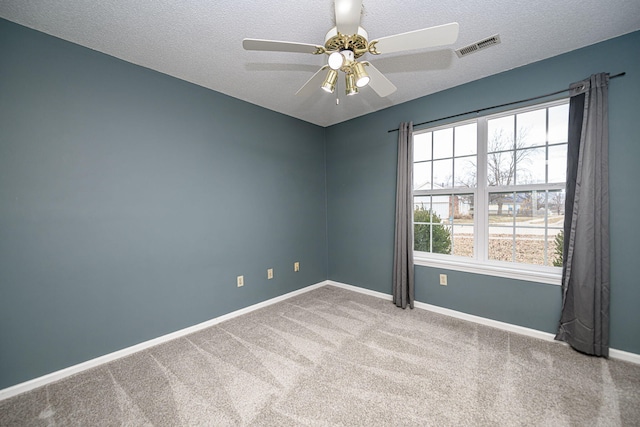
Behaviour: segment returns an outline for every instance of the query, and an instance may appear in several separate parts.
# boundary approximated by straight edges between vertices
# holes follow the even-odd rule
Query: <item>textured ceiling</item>
[[[295,92],[326,62],[326,56],[294,53],[243,51],[241,42],[244,37],[323,44],[326,33],[333,25],[333,0],[285,0],[265,2],[234,0],[118,0],[98,1],[76,0],[0,0],[0,17],[125,60],[321,126],[327,126],[468,82],[640,29],[640,0],[482,0],[426,2],[422,0],[364,0],[361,26],[367,30],[370,40],[399,33],[452,22],[460,23],[459,39],[453,46],[378,56],[365,55],[399,90],[386,98],[380,98],[369,88],[362,89],[358,95],[346,98],[343,86],[339,88],[340,104],[336,106],[336,94],[327,94],[320,89],[308,97],[295,96]],[[452,50],[494,35],[500,34],[501,44],[459,59]]]

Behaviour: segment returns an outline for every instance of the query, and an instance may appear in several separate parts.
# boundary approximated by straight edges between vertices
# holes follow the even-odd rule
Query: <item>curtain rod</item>
[[[463,116],[470,114],[482,112],[488,110],[509,106],[522,103],[536,100],[567,92],[570,90],[569,88],[542,95],[521,100],[479,109],[477,110],[470,111],[432,120],[419,123],[414,125],[414,128],[423,125],[431,123],[458,117]],[[609,77],[609,79],[612,79],[623,76],[627,73],[625,72],[620,73]],[[399,128],[388,130],[388,133],[395,132],[399,130]]]

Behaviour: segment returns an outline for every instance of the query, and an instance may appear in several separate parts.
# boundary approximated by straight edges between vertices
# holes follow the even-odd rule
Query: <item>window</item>
[[[418,264],[442,267],[559,284],[563,225],[569,102],[565,100],[533,107],[414,132],[414,176],[413,189],[414,211],[414,258]]]

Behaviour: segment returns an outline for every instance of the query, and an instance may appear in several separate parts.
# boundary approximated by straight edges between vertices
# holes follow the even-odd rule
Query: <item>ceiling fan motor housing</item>
[[[368,51],[368,34],[362,27],[358,27],[358,33],[351,35],[344,35],[338,32],[336,27],[334,27],[325,35],[325,49],[328,51],[336,51],[349,50],[354,53],[354,58],[356,59],[360,57]]]

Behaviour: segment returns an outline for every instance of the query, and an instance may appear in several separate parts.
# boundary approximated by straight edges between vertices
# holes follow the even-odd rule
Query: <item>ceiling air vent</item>
[[[495,35],[477,42],[467,46],[460,48],[455,51],[458,57],[461,58],[468,55],[478,51],[492,46],[500,43],[500,36],[497,34]]]

